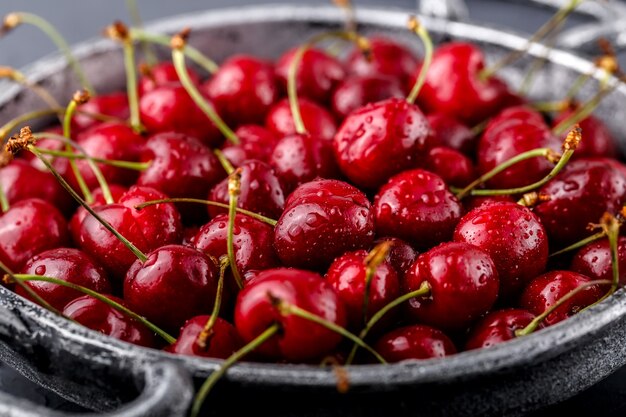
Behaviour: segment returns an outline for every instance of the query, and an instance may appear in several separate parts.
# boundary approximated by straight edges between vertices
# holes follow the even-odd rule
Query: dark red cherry
[[[393,177],[381,188],[374,201],[374,209],[376,217],[376,229],[378,234],[398,237],[409,242],[419,249],[429,248],[450,238],[455,227],[461,217],[462,208],[460,202],[448,189],[442,178],[428,171],[418,169],[403,172]]]
[[[462,330],[491,309],[497,299],[499,287],[499,279],[495,264],[488,253],[479,248],[466,243],[448,242],[440,245],[419,256],[404,277],[404,292],[416,291],[426,281],[430,287],[430,292],[427,296],[412,298],[406,305],[407,315],[414,321],[449,330]]]
[[[583,133],[583,138],[572,158],[591,157],[604,157],[615,158],[619,157],[619,151],[616,142],[608,128],[601,120],[591,115],[579,122],[580,127]],[[561,122],[577,111],[576,107],[565,111],[557,115],[553,121],[553,126],[557,126]]]
[[[500,281],[500,297],[508,297],[517,293],[531,280],[544,271],[548,260],[548,242],[546,232],[539,218],[528,209],[510,202],[484,205],[467,213],[460,221],[454,233],[454,240],[458,242],[464,242],[477,246],[489,254],[496,267]]]
[[[388,262],[384,261],[376,267],[371,279],[367,309],[367,317],[364,317],[364,305],[367,271],[366,259],[368,255],[366,249],[347,253],[334,260],[326,274],[326,279],[333,288],[346,307],[349,325],[353,328],[358,329],[377,312],[400,295],[400,285],[396,271]],[[387,322],[392,318],[390,314],[386,319]]]
[[[204,315],[194,317],[186,321],[180,330],[180,334],[175,343],[165,348],[164,350],[171,353],[193,356],[226,359],[242,347],[243,343],[234,326],[225,320],[218,317],[212,327],[210,335],[206,342],[206,347],[201,347],[198,343],[198,337],[210,318],[208,315]]]
[[[224,140],[222,134],[196,104],[181,84],[169,84],[157,87],[142,96],[139,105],[141,120],[149,133],[174,132],[194,137],[209,147],[219,146]]]
[[[151,67],[146,67],[145,72],[142,68],[143,75],[138,79],[138,91],[140,96],[161,86],[165,86],[169,84],[181,82],[174,65],[171,61],[163,61]],[[189,77],[195,85],[200,85],[200,78],[196,71],[188,67],[187,69]]]
[[[296,73],[296,85],[298,97],[304,97],[322,104],[329,102],[332,93],[335,88],[345,77],[346,73],[342,63],[338,59],[319,49],[313,48],[308,48],[302,55]],[[286,94],[288,81],[289,71],[295,56],[299,48],[297,47],[289,50],[282,55],[277,61],[275,71],[282,90]]]
[[[404,98],[405,94],[401,85],[396,78],[375,74],[361,76],[355,75],[347,77],[344,81],[340,83],[334,91],[331,98],[331,107],[338,120],[343,120],[354,111],[370,103],[373,103],[391,98]]]
[[[547,231],[551,241],[556,247],[573,243],[591,234],[587,227],[588,223],[597,223],[605,212],[618,213],[626,199],[626,178],[617,170],[610,165],[596,160],[579,159],[575,161],[571,161],[557,177],[542,187],[537,191],[550,197],[549,201],[541,202],[535,207],[534,212],[539,216]]]
[[[515,332],[528,326],[535,317],[533,314],[525,310],[509,308],[501,310],[495,311],[488,314],[473,327],[469,335],[464,348],[468,350],[490,347],[516,338]]]
[[[299,185],[317,178],[336,178],[341,175],[335,159],[331,143],[316,136],[294,134],[283,137],[276,145],[270,157],[270,164],[278,177],[284,191],[287,195]]]
[[[490,119],[485,127],[485,130],[493,130],[495,126],[506,126],[506,122],[523,122],[527,124],[532,124],[540,126],[546,126],[546,121],[541,113],[529,106],[525,105],[519,105],[504,109],[495,115]]]
[[[332,140],[337,130],[337,127],[333,116],[324,107],[304,98],[298,99],[298,101],[304,125],[310,135],[321,139]],[[266,118],[265,124],[267,128],[278,136],[281,137],[297,133],[289,103],[286,98],[273,105]]]
[[[509,195],[496,195],[494,196],[468,196],[462,201],[465,212],[469,212],[473,210],[478,208],[482,208],[492,204],[507,203],[514,203],[517,201]]]
[[[626,165],[623,163],[617,160],[612,158],[598,157],[592,157],[588,158],[584,158],[590,161],[598,161],[606,164],[610,166],[619,172],[626,178]]]
[[[363,188],[374,189],[383,184],[394,174],[415,166],[419,158],[427,153],[430,146],[428,139],[429,128],[426,119],[418,107],[400,99],[389,99],[384,101],[368,105],[354,112],[345,119],[334,139],[333,144],[336,157],[342,172],[354,183]]]
[[[228,141],[222,149],[222,151],[231,164],[237,167],[242,165],[247,159],[256,159],[264,162],[268,162],[274,148],[279,139],[276,135],[264,127],[257,125],[241,125],[235,132],[241,144],[235,145]]]
[[[573,258],[570,269],[594,280],[612,280],[612,266],[610,245],[608,239],[604,239],[589,244],[580,249]],[[618,243],[618,259],[620,283],[626,283],[626,237],[620,237]]]
[[[155,347],[156,343],[154,334],[142,324],[124,314],[103,302],[86,295],[74,300],[65,306],[63,310],[63,315],[68,318],[77,322],[91,329],[120,340],[144,347]],[[125,301],[110,295],[106,296],[119,304],[125,305]]]
[[[319,270],[323,270],[337,257],[350,250],[369,248],[374,238],[374,216],[366,196],[356,188],[342,181],[319,179],[299,186],[290,196],[286,202],[285,209],[274,229],[274,243],[278,256],[284,265]]]
[[[474,44],[462,42],[451,42],[438,47],[434,53],[431,65],[427,73],[426,79],[417,101],[422,105],[427,113],[437,112],[447,114],[471,126],[479,123],[499,112],[508,101],[511,95],[505,83],[494,75],[486,80],[480,80],[480,73],[484,68],[484,56],[481,50]],[[416,77],[419,72],[419,68],[414,73]]]
[[[271,107],[279,97],[276,78],[271,63],[249,55],[233,55],[223,63],[218,70],[204,85],[204,90],[210,98],[224,121],[233,127],[241,124],[262,123]]]
[[[413,325],[397,329],[381,337],[373,347],[386,361],[394,363],[407,360],[439,358],[455,354],[457,351],[452,341],[441,331],[431,327],[423,325]]]
[[[87,102],[78,106],[77,110],[72,119],[72,133],[78,133],[102,122],[98,119],[91,117],[88,113],[99,114],[113,117],[123,121],[129,119],[130,113],[127,93],[123,92],[117,92],[109,94],[93,97]]]
[[[454,149],[468,156],[474,155],[478,138],[473,133],[471,129],[451,116],[444,113],[431,113],[426,116],[430,129],[430,135],[433,137],[432,142]]]
[[[536,315],[540,315],[547,310],[568,293],[577,288],[590,282],[589,278],[583,275],[570,271],[551,271],[535,278],[526,288],[522,294],[520,301],[520,306],[525,309]],[[605,294],[608,288],[598,285],[591,285],[581,291],[565,302],[545,318],[543,322],[544,326],[550,326],[564,320],[597,301]]]
[[[67,224],[62,214],[52,204],[40,199],[32,198],[19,201],[12,205],[8,211],[0,215],[0,260],[10,269],[15,272],[20,270],[29,259],[42,252],[51,249],[68,246],[69,238]]]
[[[75,243],[79,241],[80,226],[85,216],[89,215],[87,211],[81,206],[79,206],[72,217],[69,224],[69,228],[72,238]],[[109,189],[114,202],[118,202],[122,195],[129,190],[125,187],[114,184],[109,184]],[[101,188],[97,188],[92,191],[92,196],[94,200],[90,207],[97,207],[106,204],[105,198]]]
[[[218,268],[216,262],[200,251],[194,248],[178,245],[165,245],[147,254],[148,259],[143,263],[138,260],[131,266],[126,275],[124,282],[124,298],[131,310],[146,317],[150,321],[167,329],[179,329],[185,321],[197,315],[205,314],[211,311],[216,295],[218,275]]]
[[[345,327],[347,323],[345,308],[339,297],[327,282],[318,274],[304,270],[279,268],[262,271],[239,293],[235,309],[235,325],[244,342],[249,342],[275,323],[279,323],[281,328],[279,333],[271,338],[256,350],[260,355],[275,359],[283,359],[293,362],[299,362],[321,357],[333,351],[342,339],[340,335],[314,322],[292,315],[283,315],[274,304],[273,300],[278,299],[312,313],[341,327]]]
[[[383,242],[390,242],[391,246],[387,255],[386,260],[388,262],[393,266],[397,273],[399,278],[402,278],[416,259],[418,255],[417,251],[410,245],[406,242],[398,238],[392,237],[385,237],[377,239],[374,243],[375,246]]]
[[[284,208],[285,198],[278,178],[270,166],[264,162],[256,160],[249,160],[240,166],[241,171],[240,192],[237,202],[237,207],[244,209],[275,219],[280,216]],[[229,204],[228,184],[230,179],[226,178],[213,187],[208,197],[209,200]],[[226,209],[213,206],[208,206],[209,216],[214,217],[222,213],[228,213]]]
[[[471,159],[460,152],[451,148],[441,146],[432,148],[428,153],[424,165],[426,169],[438,175],[449,185],[459,187],[464,187],[471,183],[477,176]]]
[[[108,279],[103,269],[98,265],[86,254],[76,249],[66,248],[58,248],[43,252],[28,260],[20,272],[26,274],[53,277],[67,282],[85,287],[102,294],[110,293],[111,289]],[[83,295],[81,292],[55,284],[41,281],[29,281],[24,283],[56,309],[61,310],[71,301]],[[30,298],[24,289],[18,285],[16,292],[26,298]]]

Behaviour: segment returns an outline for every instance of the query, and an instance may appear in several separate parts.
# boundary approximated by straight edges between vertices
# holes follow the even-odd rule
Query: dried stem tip
[[[228,192],[230,196],[238,196],[240,193],[242,171],[240,167],[230,175],[228,183]]]
[[[130,41],[129,31],[126,25],[120,21],[115,21],[113,24],[105,28],[104,32],[105,36],[109,37],[111,39],[122,42]]]
[[[545,156],[548,161],[554,164],[558,163],[562,156],[563,155],[558,152],[554,151],[550,149],[549,149],[546,154],[546,156]]]
[[[22,20],[20,15],[21,14],[13,12],[15,13],[10,13],[6,15],[3,21],[2,27],[0,28],[0,32],[5,33],[11,30],[16,27],[20,24]]]
[[[4,148],[0,150],[0,168],[2,168],[10,164],[14,157],[14,154],[6,149],[7,148]]]
[[[31,131],[30,127],[26,126],[20,130],[19,135],[14,136],[9,139],[5,147],[5,152],[12,153],[10,154],[15,155],[30,145],[35,143],[36,140]]]
[[[14,283],[14,280],[11,278],[9,274],[4,274],[1,279],[2,283],[6,285],[10,285],[10,284]]]
[[[81,105],[86,103],[90,100],[91,96],[87,90],[79,90],[74,93],[74,94],[72,98],[72,101],[76,102],[76,104]]]
[[[407,22],[407,25],[408,29],[414,32],[415,32],[420,28],[421,24],[417,18],[416,16],[410,16]]]
[[[529,207],[531,208],[542,202],[550,201],[551,197],[549,194],[543,193],[533,192],[523,194],[522,198],[522,202],[525,207]]]
[[[352,3],[351,0],[332,0],[333,3],[337,6],[343,8],[350,8],[352,7]]]
[[[0,66],[0,78],[8,78],[18,82],[24,80],[24,76],[13,68],[6,66]]]
[[[619,68],[619,64],[616,56],[612,55],[604,55],[595,59],[594,64],[599,68],[611,74],[618,72]]]
[[[383,262],[387,256],[390,250],[393,245],[393,241],[384,241],[377,245],[369,252],[364,261],[364,264],[375,268]]]
[[[579,145],[582,139],[582,130],[577,123],[570,131],[564,141],[563,146],[563,151],[576,150]]]
[[[187,27],[186,27],[177,34],[172,37],[170,44],[171,48],[179,50],[183,49],[186,45],[191,29]]]

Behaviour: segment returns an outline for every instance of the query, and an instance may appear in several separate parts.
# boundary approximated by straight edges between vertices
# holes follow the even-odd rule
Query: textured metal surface
[[[253,411],[257,415],[288,416],[298,409],[298,416],[351,415],[498,415],[505,411],[521,412],[571,396],[596,382],[626,362],[626,292],[621,290],[607,301],[568,320],[532,335],[490,349],[462,353],[449,358],[381,366],[372,364],[347,368],[352,388],[348,395],[337,395],[333,371],[312,366],[240,363],[231,370],[211,400],[211,406],[219,411],[227,408],[230,415]],[[219,361],[174,356],[116,341],[63,320],[22,299],[5,289],[0,289],[0,357],[31,379],[76,402],[99,411],[110,410],[129,400],[137,390],[128,389],[128,377],[157,363],[172,361],[200,379],[219,367]],[[173,18],[155,26],[157,30],[174,31],[188,25],[193,28],[192,44],[219,60],[238,52],[251,52],[274,58],[287,48],[303,41],[315,33],[341,24],[342,14],[333,8],[297,8],[286,6],[267,7],[214,12]],[[531,94],[536,99],[560,98],[578,75],[593,70],[591,63],[570,53],[534,45],[530,51],[531,56],[547,56],[549,63],[537,79]],[[437,39],[466,39],[478,43],[492,59],[526,44],[525,38],[485,27],[436,19],[423,19]],[[105,41],[83,43],[79,53],[98,90],[103,92],[123,88],[123,68],[119,49]],[[61,59],[55,57],[38,62],[29,72],[31,79],[40,80],[61,102],[68,99],[76,85]],[[415,46],[416,40],[404,30],[406,12],[363,9],[358,14],[364,33],[385,32]],[[626,87],[620,86],[599,108],[598,113],[620,139],[626,138]],[[0,122],[40,105],[36,97],[17,88],[0,88]],[[530,57],[501,73],[515,86],[523,77]],[[226,402],[234,395],[247,400]],[[583,92],[589,96],[594,89],[590,86]],[[231,395],[219,395],[219,389]]]

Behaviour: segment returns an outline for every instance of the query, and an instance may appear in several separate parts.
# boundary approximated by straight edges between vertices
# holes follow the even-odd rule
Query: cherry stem
[[[557,23],[554,29],[548,36],[548,39],[546,43],[546,51],[540,56],[534,59],[530,69],[526,73],[519,89],[518,93],[523,96],[528,96],[529,91],[533,84],[536,76],[546,63],[547,61],[547,57],[555,46],[565,22],[564,20]]]
[[[0,209],[1,213],[6,213],[10,208],[10,207],[7,196],[5,192],[1,180],[0,183]]]
[[[0,67],[0,78],[8,78],[17,83],[26,87],[30,89],[42,99],[49,107],[54,108],[59,108],[60,104],[56,100],[47,90],[39,85],[29,81],[25,75],[19,71],[10,67]]]
[[[237,267],[236,262],[236,258],[234,246],[234,230],[238,197],[239,197],[241,185],[241,170],[239,169],[231,174],[228,179],[229,208],[228,217],[227,242],[227,251],[231,269],[234,278],[240,290],[243,287],[243,280]]]
[[[595,62],[597,68],[604,71],[604,76],[601,80],[601,86],[605,87],[611,75],[615,74],[619,68],[619,64],[615,55],[615,51],[606,51],[605,55],[598,57]],[[580,91],[590,78],[594,75],[595,71],[582,74],[577,78],[568,91],[566,96],[566,100],[572,100]]]
[[[143,27],[143,23],[136,0],[126,0],[126,6],[132,21],[133,26],[142,29]],[[143,54],[148,66],[152,67],[157,64],[158,60],[152,46],[149,42],[145,40],[141,40],[140,42]]]
[[[63,124],[63,134],[66,138],[71,139],[71,121],[77,107],[79,105],[87,102],[90,97],[88,92],[84,90],[80,91],[77,91],[68,105],[65,114]],[[86,182],[74,160],[70,158],[69,163],[78,185],[87,203],[91,203],[94,201],[93,196]],[[73,146],[66,142],[65,150],[69,152],[73,152]]]
[[[559,122],[551,131],[556,135],[562,135],[570,128],[586,118],[595,110],[604,98],[616,88],[619,83],[616,83],[613,87],[603,88],[577,110],[568,117]]]
[[[93,95],[95,92],[80,64],[73,54],[69,45],[55,27],[47,21],[39,16],[33,14],[22,12],[9,13],[5,18],[2,29],[5,31],[12,29],[20,24],[30,24],[36,27],[46,34],[56,45],[66,58],[67,61],[75,73],[84,89]]]
[[[208,395],[218,381],[224,376],[228,369],[279,332],[280,328],[279,324],[275,323],[238,351],[232,354],[229,358],[225,359],[221,366],[207,378],[199,390],[194,400],[190,414],[190,417],[198,417],[202,407]]]
[[[52,306],[29,286],[17,278],[15,274],[0,260],[0,268],[9,278],[9,280],[4,279],[3,282],[8,283],[13,282],[20,287],[34,300],[41,306],[58,315],[63,316],[62,313]]]
[[[224,169],[228,175],[230,175],[236,170],[233,166],[223,153],[222,151],[218,149],[214,149],[213,152]]]
[[[530,105],[533,109],[543,113],[550,112],[559,112],[564,110],[568,108],[571,102],[567,99],[563,100],[557,101],[539,102],[535,102]]]
[[[539,41],[556,29],[560,27],[561,23],[565,21],[567,18],[584,0],[571,0],[562,6],[551,18],[551,19],[538,29],[534,34],[526,43],[524,47],[516,51],[513,51],[503,57],[490,67],[482,70],[479,75],[479,78],[483,80],[487,80],[497,72],[506,66],[507,66],[519,59],[530,47],[534,43]]]
[[[224,121],[215,110],[211,104],[207,102],[194,84],[189,75],[187,69],[183,49],[186,45],[186,41],[183,35],[179,34],[174,36],[171,43],[172,49],[172,60],[181,83],[196,104],[205,114],[210,120],[230,142],[236,145],[241,142],[235,133]]]
[[[65,287],[78,291],[102,302],[142,324],[162,338],[166,342],[169,344],[175,343],[176,339],[144,317],[132,311],[126,307],[107,297],[97,292],[85,287],[53,277],[25,274],[15,274],[14,277],[18,282],[29,281],[33,281],[46,282]]]
[[[375,325],[389,312],[401,304],[413,298],[426,296],[430,294],[431,289],[430,284],[426,281],[424,281],[417,290],[405,294],[397,298],[386,305],[374,314],[370,320],[367,323],[365,327],[359,334],[359,339],[364,339]],[[359,346],[355,343],[346,361],[346,365],[352,364]]]
[[[364,323],[366,324],[368,319],[367,314],[369,303],[371,288],[371,283],[378,267],[386,258],[393,243],[392,241],[384,241],[374,247],[368,254],[364,260],[364,263],[366,267],[365,288],[364,293],[363,308],[362,310]]]
[[[196,340],[197,345],[202,349],[207,349],[207,341],[212,334],[212,330],[217,320],[220,311],[224,285],[225,272],[230,263],[228,257],[222,257],[220,260],[220,264],[219,277],[217,286],[215,302],[210,316],[202,331],[199,334]]]
[[[87,160],[115,167],[138,171],[144,171],[151,166],[152,161],[146,162],[138,162],[121,160],[107,159],[95,157],[91,157],[85,154],[78,154],[62,151],[38,148],[39,152],[45,155],[70,159]],[[41,136],[50,137],[50,135],[42,134]],[[39,134],[34,136],[40,136]]]
[[[618,242],[621,223],[617,218],[609,213],[605,213],[600,222],[601,227],[607,236],[609,243],[611,256],[612,274],[612,278],[611,287],[607,293],[598,301],[598,303],[609,297],[611,295],[618,289],[620,279],[619,266]]]
[[[424,47],[424,59],[417,79],[409,95],[406,99],[408,103],[413,104],[417,98],[425,82],[428,71],[431,65],[433,54],[433,42],[428,32],[424,26],[415,16],[410,16],[408,23],[408,28],[420,38]]]
[[[229,209],[231,205],[214,201],[189,198],[170,198],[166,199],[163,199],[148,201],[135,206],[135,209],[140,210],[148,206],[163,203],[190,203],[201,204]],[[241,214],[246,215],[269,225],[273,227],[277,224],[276,220],[267,217],[245,209],[236,208],[236,211]]]
[[[566,302],[579,293],[588,288],[593,286],[611,284],[611,281],[607,280],[596,280],[585,283],[570,291],[562,297],[548,309],[533,319],[527,326],[522,329],[515,330],[515,336],[517,337],[526,336],[537,330],[538,326],[552,313]]]
[[[345,30],[348,32],[357,33],[357,25],[354,8],[351,0],[333,0],[333,3],[344,11],[346,16],[345,19]]]
[[[571,245],[564,248],[549,255],[550,257],[554,257],[580,248],[596,241],[606,236],[606,231],[602,231],[581,240]]]

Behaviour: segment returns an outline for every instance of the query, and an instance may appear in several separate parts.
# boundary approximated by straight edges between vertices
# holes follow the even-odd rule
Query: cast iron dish
[[[334,371],[314,366],[241,363],[232,368],[208,401],[217,414],[240,415],[251,412],[258,416],[322,416],[347,415],[370,416],[393,415],[481,415],[519,413],[567,398],[599,381],[626,363],[626,291],[621,289],[606,301],[559,324],[493,348],[461,353],[448,358],[387,365],[363,365],[347,367],[351,390],[346,394],[338,394]],[[19,370],[26,377],[76,403],[111,416],[184,416],[193,395],[192,376],[197,383],[217,368],[221,361],[177,356],[120,342],[64,320],[0,287],[0,359]],[[175,32],[184,26],[192,27],[194,45],[219,61],[237,52],[253,52],[272,57],[318,32],[342,25],[342,13],[331,7],[265,6],[246,9],[216,11],[171,18],[150,28],[155,31]],[[528,57],[500,74],[515,86],[532,57],[546,56],[548,63],[536,81],[531,97],[538,100],[560,98],[578,75],[592,71],[593,63],[573,53],[533,44]],[[488,27],[439,18],[421,18],[437,40],[462,39],[477,43],[491,59],[527,44],[524,37]],[[122,57],[117,47],[107,41],[93,41],[75,48],[91,77],[97,90],[104,92],[123,88]],[[63,103],[76,88],[62,58],[54,57],[38,61],[27,73],[30,79],[40,82]],[[363,33],[380,32],[406,38],[409,45],[416,43],[404,29],[407,12],[360,8],[357,15]],[[620,85],[596,111],[619,138],[626,139],[626,85]],[[36,98],[20,88],[10,87],[0,89],[0,118],[3,122],[37,106]],[[0,416],[64,415],[0,394]],[[575,33],[561,39],[570,46],[581,45],[592,39]],[[620,26],[612,21],[601,28],[586,27],[588,34],[604,33]],[[442,7],[444,13],[461,9]],[[436,0],[430,6],[447,6]],[[626,142],[621,142],[622,151],[626,151]]]

